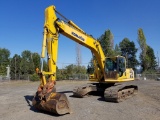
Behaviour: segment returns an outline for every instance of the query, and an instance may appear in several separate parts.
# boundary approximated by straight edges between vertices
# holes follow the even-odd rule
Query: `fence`
[[[160,80],[160,74],[136,74],[135,79],[140,80]],[[89,78],[88,74],[74,74],[66,77],[60,78],[57,80],[88,80]],[[30,75],[18,75],[13,79],[8,78],[10,77],[2,76],[1,74],[0,78],[0,82],[3,82],[13,80],[29,80],[27,81],[31,80],[31,79]]]
[[[1,74],[0,78],[0,82],[9,81],[10,81],[10,77],[2,76]]]
[[[74,74],[67,76],[63,75],[63,77],[58,77],[57,75],[57,80],[88,80],[89,79],[88,74]],[[15,77],[10,79],[13,80],[28,80],[28,81],[33,79],[34,78],[30,76],[32,75],[15,75],[17,76],[13,76]],[[37,75],[36,80],[39,80],[39,78]],[[1,81],[1,77],[0,79]]]
[[[12,80],[29,80],[27,81],[31,80],[30,75],[17,75],[13,78],[12,78],[4,76],[0,76],[0,82],[4,82],[7,81],[5,82]]]
[[[88,74],[74,74],[68,77],[70,78],[67,79],[72,80],[88,80],[89,79]]]
[[[143,80],[156,80],[160,79],[160,74],[137,74],[136,77],[136,79]]]

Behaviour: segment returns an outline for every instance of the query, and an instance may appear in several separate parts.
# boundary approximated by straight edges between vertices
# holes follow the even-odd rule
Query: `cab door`
[[[121,78],[126,70],[126,62],[124,57],[117,57],[117,73],[119,74],[119,78],[120,76]]]
[[[108,80],[113,80],[117,79],[117,63],[116,58],[106,58],[105,65],[105,78]]]

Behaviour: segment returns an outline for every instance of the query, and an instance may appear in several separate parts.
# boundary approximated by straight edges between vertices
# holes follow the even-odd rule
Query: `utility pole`
[[[78,70],[79,70],[79,66],[80,66],[82,61],[81,56],[81,45],[78,43],[76,43],[76,62],[78,66]]]

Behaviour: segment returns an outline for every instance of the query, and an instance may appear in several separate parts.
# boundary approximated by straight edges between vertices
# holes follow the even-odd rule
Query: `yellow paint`
[[[69,20],[70,21],[57,20],[56,9],[55,11],[55,6],[49,6],[45,11],[45,17],[44,30],[44,34],[42,48],[42,52],[41,57],[44,58],[45,56],[45,51],[47,51],[48,55],[48,63],[49,71],[47,72],[43,71],[41,76],[42,78],[41,79],[43,84],[47,84],[46,83],[45,75],[49,75],[49,81],[55,81],[56,79],[56,68],[58,49],[58,38],[59,34],[63,34],[65,36],[78,43],[91,50],[91,51],[94,55],[96,59],[94,62],[95,70],[94,75],[92,75],[92,81],[107,82],[122,82],[127,81],[134,80],[134,76],[133,78],[130,78],[130,73],[131,69],[126,69],[126,70],[120,78],[118,73],[116,74],[117,78],[116,80],[112,79],[105,79],[105,71],[104,69],[105,63],[104,63],[106,58],[104,54],[101,46],[99,42],[91,36],[86,33],[79,27],[73,22]],[[116,56],[111,59],[116,60]]]

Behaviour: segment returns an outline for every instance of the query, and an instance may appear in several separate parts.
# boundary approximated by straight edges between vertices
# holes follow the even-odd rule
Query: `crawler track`
[[[97,85],[95,84],[90,84],[77,87],[73,89],[73,96],[76,97],[82,98],[87,96],[92,92],[98,91],[103,92],[104,92],[104,95],[105,101],[110,102],[121,102],[129,98],[130,97],[134,96],[138,91],[138,87],[135,85],[131,85],[127,83],[122,83],[124,84],[117,84],[112,86],[108,86],[106,85],[105,87],[105,84],[100,84],[102,85],[98,84]]]
[[[104,97],[106,101],[111,102],[121,102],[129,98],[130,97],[131,97],[136,94],[137,94],[138,90],[138,87],[135,85],[123,84],[119,84],[108,88],[104,91]]]

